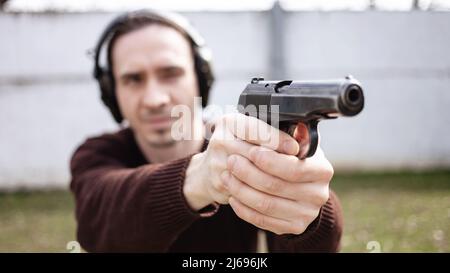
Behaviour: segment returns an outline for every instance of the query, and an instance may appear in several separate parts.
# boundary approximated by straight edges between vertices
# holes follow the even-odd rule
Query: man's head
[[[173,121],[170,116],[172,107],[179,104],[186,105],[193,110],[193,100],[195,96],[201,95],[205,107],[209,89],[213,80],[211,69],[200,37],[182,21],[173,14],[165,15],[151,11],[140,11],[123,15],[113,21],[102,36],[96,52],[96,59],[95,76],[99,81],[103,100],[110,109],[116,121],[121,122],[123,118],[127,120],[138,138],[153,146],[164,146],[173,143],[170,133],[171,125]],[[101,46],[108,40],[107,49],[107,69],[100,67],[99,62]]]

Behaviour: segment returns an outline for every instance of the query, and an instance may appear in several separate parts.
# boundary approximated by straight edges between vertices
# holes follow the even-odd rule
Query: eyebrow
[[[125,71],[121,72],[121,74],[119,76],[120,79],[126,79],[128,77],[136,75],[142,74],[142,70],[131,70],[129,71]]]
[[[169,65],[161,67],[160,66],[157,70],[157,73],[171,72],[174,71],[183,71],[186,69],[183,66],[179,65]]]
[[[170,71],[183,71],[185,70],[184,66],[176,64],[169,64],[171,65],[167,65],[159,67],[156,70],[157,73],[162,73]],[[125,69],[118,73],[120,78],[132,75],[140,74],[143,73],[144,69],[128,69],[130,70]]]

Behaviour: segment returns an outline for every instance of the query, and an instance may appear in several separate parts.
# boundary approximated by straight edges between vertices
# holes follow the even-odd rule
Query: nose
[[[143,105],[147,108],[156,109],[162,108],[170,103],[170,95],[168,91],[155,80],[149,80],[147,83],[142,101]]]

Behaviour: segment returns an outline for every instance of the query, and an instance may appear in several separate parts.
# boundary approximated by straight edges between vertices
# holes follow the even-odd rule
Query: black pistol
[[[361,112],[364,106],[364,99],[363,90],[359,82],[351,76],[348,76],[343,79],[331,80],[305,81],[294,81],[290,80],[276,81],[266,81],[262,78],[253,78],[239,97],[238,107],[238,111],[243,114],[249,115],[260,119],[276,127],[274,116],[278,119],[279,129],[286,132],[292,136],[296,127],[299,122],[305,123],[309,131],[310,141],[310,145],[306,157],[310,157],[314,155],[318,145],[318,137],[317,126],[319,121],[323,119],[332,119],[342,116],[354,116]]]

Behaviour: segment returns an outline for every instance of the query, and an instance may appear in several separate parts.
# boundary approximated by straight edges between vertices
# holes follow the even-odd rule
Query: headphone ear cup
[[[115,94],[114,85],[113,79],[109,72],[103,71],[99,74],[98,80],[101,91],[101,99],[105,105],[109,108],[116,122],[121,123],[123,119],[122,115],[121,115],[120,111]]]
[[[200,95],[202,98],[202,107],[206,107],[206,106],[208,102],[208,96],[214,80],[214,76],[211,67],[210,61],[197,52],[196,51],[195,58],[195,67]]]
[[[112,84],[107,74],[108,73],[102,72],[98,78],[99,88],[100,86],[101,92],[101,98],[105,105],[106,105],[109,107],[111,103],[111,100],[110,95],[112,92],[111,93]]]

